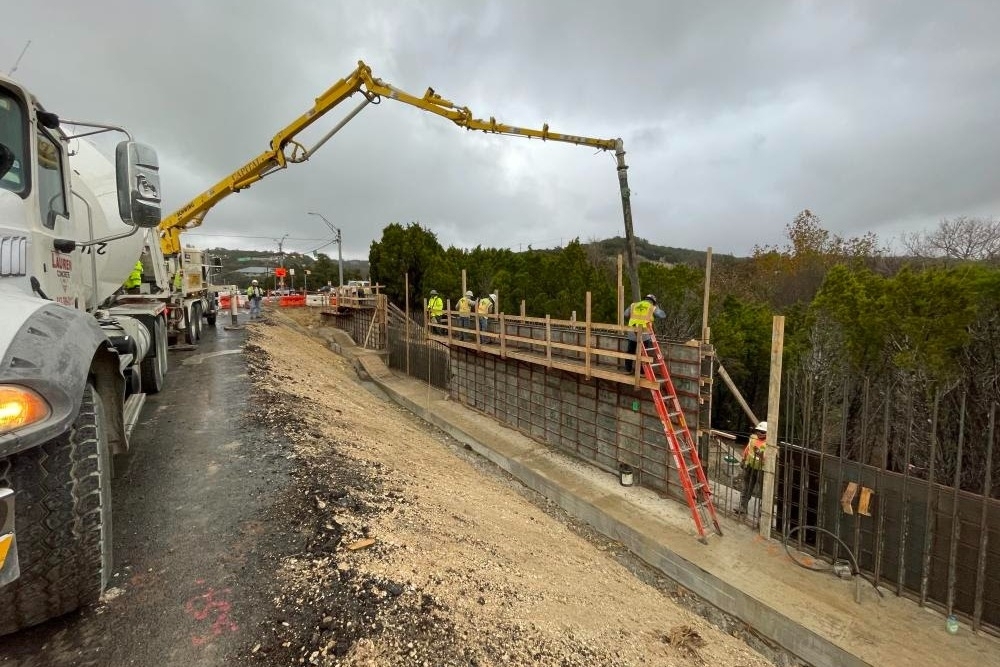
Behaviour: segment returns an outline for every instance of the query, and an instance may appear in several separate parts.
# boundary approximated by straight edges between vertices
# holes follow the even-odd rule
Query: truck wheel
[[[217,311],[212,311],[214,312],[207,313],[205,317],[208,325],[212,327],[216,326],[217,315]]]
[[[167,362],[167,343],[166,326],[162,317],[156,317],[154,329],[153,355],[145,358],[141,363],[141,380],[142,390],[148,394],[159,393],[163,388]]]
[[[15,490],[16,511],[15,520],[16,544],[21,572],[20,578],[0,589],[0,636],[66,613],[98,600],[107,583],[112,564],[111,479],[111,460],[102,405],[93,387],[87,384],[80,411],[70,431],[43,444],[0,461],[0,486],[8,485]]]
[[[190,345],[196,345],[199,339],[200,311],[200,304],[195,303],[185,310],[185,340]]]
[[[202,336],[203,314],[202,306],[200,302],[196,302],[193,306],[193,326],[196,340],[200,341]]]

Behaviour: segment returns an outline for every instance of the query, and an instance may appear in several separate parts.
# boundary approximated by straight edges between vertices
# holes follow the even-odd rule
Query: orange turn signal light
[[[22,428],[46,419],[52,413],[48,404],[39,394],[28,388],[15,385],[0,385],[0,434]]]

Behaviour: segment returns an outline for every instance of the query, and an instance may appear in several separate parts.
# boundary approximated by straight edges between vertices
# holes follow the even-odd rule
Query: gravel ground
[[[270,426],[293,444],[296,467],[293,488],[276,500],[262,524],[275,522],[299,537],[294,554],[278,558],[258,550],[260,562],[247,565],[276,569],[271,619],[257,628],[255,643],[229,658],[238,663],[366,666],[415,665],[439,666],[548,665],[558,666],[707,665],[748,665],[789,664],[788,657],[749,637],[759,653],[730,633],[747,637],[746,627],[723,619],[714,624],[690,610],[700,607],[686,592],[634,563],[619,545],[594,534],[415,416],[365,390],[348,363],[283,315],[272,315],[250,327],[244,351],[255,392],[248,417]],[[295,315],[308,328],[308,314]]]

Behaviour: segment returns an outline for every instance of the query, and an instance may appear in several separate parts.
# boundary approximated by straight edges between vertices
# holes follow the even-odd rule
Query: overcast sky
[[[848,236],[875,230],[885,242],[905,231],[932,228],[943,216],[1000,214],[999,2],[763,2],[441,0],[420,2],[341,1],[129,0],[52,1],[0,0],[0,72],[7,74],[29,39],[31,44],[13,75],[60,117],[120,123],[159,151],[167,211],[173,211],[266,149],[272,136],[311,106],[314,98],[365,60],[378,78],[420,96],[428,86],[483,118],[573,134],[625,140],[636,235],[659,244],[747,255],[755,243],[782,243],[784,227],[804,207],[819,215],[827,228]],[[585,241],[624,233],[613,155],[577,146],[472,134],[423,111],[389,100],[367,108],[313,157],[220,202],[187,240],[197,245],[271,249],[286,232],[285,250],[308,251],[330,240],[329,231],[313,210],[343,229],[344,258],[365,258],[387,223],[420,221],[446,246],[552,247],[578,236]],[[317,139],[361,100],[358,94],[315,125],[304,139]]]

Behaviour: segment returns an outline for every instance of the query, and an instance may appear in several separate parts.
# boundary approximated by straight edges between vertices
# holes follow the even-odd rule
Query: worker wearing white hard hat
[[[260,306],[263,295],[263,290],[258,284],[258,282],[255,278],[251,283],[246,292],[250,307],[250,320],[261,318],[261,308]]]
[[[756,425],[742,454],[741,466],[743,467],[743,484],[740,500],[740,507],[737,511],[738,514],[747,514],[749,503],[753,495],[759,495],[758,488],[761,484],[767,431],[768,426],[766,421],[761,421]]]
[[[459,315],[459,327],[463,329],[469,329],[471,324],[471,316],[476,304],[472,290],[467,292],[457,301],[457,307]],[[463,330],[459,335],[460,340],[467,340],[470,336]]]
[[[488,332],[490,328],[490,321],[488,315],[495,312],[497,297],[496,293],[492,293],[480,299],[477,304],[477,313],[479,316],[480,332]],[[488,342],[486,338],[482,338],[482,342]]]

